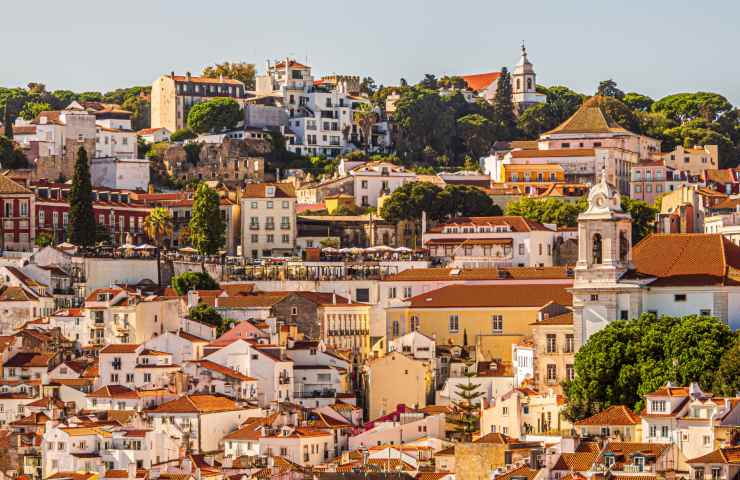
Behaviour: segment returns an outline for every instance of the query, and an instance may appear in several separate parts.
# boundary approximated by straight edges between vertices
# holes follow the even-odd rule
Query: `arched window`
[[[602,238],[600,234],[596,233],[593,237],[592,250],[593,248],[593,264],[602,264]]]
[[[626,262],[628,256],[630,245],[625,231],[620,231],[619,242],[619,253],[621,262]]]
[[[398,320],[394,320],[392,324],[392,336],[395,337],[399,336],[400,332],[400,325]]]
[[[527,88],[528,90],[532,90],[533,87],[532,82],[532,78],[528,78],[527,81]]]
[[[520,80],[518,77],[516,80],[516,89],[517,91],[520,90]]]

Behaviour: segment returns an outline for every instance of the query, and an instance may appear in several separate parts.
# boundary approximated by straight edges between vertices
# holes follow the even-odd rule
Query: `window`
[[[459,319],[458,315],[454,314],[449,316],[449,320],[448,327],[449,332],[457,332],[459,328]]]
[[[392,322],[392,336],[395,337],[399,336],[400,334],[400,324],[398,320],[396,320]]]
[[[662,400],[652,400],[651,403],[652,413],[665,413],[666,411],[666,401]]]
[[[556,365],[554,364],[548,364],[547,367],[547,381],[550,382],[555,382],[557,379],[557,372]]]
[[[574,335],[572,334],[566,334],[565,339],[565,344],[564,353],[573,353],[574,351]]]
[[[132,373],[127,373],[126,376],[126,382],[129,383],[133,383],[134,381],[134,374]]]
[[[661,436],[664,438],[668,438],[669,436],[669,426],[665,425],[661,426]]]
[[[696,468],[694,472],[694,480],[704,480],[704,469],[702,468]]]
[[[629,314],[628,310],[620,310],[620,320],[628,320]]]
[[[271,209],[273,208],[273,201],[267,201],[266,204],[266,208]]]
[[[721,476],[721,468],[719,467],[712,467],[711,470],[711,476],[712,480],[719,480]]]
[[[709,309],[701,309],[700,311],[700,315],[703,316],[711,316],[711,310]]]
[[[702,442],[704,446],[707,446],[711,444],[711,437],[708,435],[704,435],[702,438]]]
[[[266,241],[269,243],[273,243],[274,241],[274,235],[272,234],[267,234],[266,237]]]
[[[144,372],[143,379],[145,383],[150,383],[151,381],[151,373],[145,373]]]
[[[649,430],[649,435],[652,439],[653,438],[657,437],[657,426],[653,425],[650,425]]]
[[[283,234],[281,239],[282,241],[282,243],[290,243],[290,239],[289,235],[285,234]]]
[[[412,295],[412,288],[409,286],[405,287],[403,287],[403,298],[410,298]]]
[[[566,378],[569,380],[573,380],[575,376],[574,370],[574,366],[571,364],[567,364],[566,367]]]
[[[508,407],[502,407],[502,416],[508,416]]]
[[[494,334],[499,334],[503,333],[503,319],[502,315],[493,315],[492,318],[492,330]]]
[[[389,287],[388,289],[388,293],[387,298],[392,299],[396,298],[396,287]]]
[[[601,264],[603,259],[602,256],[602,239],[601,234],[597,233],[593,235],[592,244],[592,264]]]
[[[111,383],[118,383],[119,379],[118,374],[114,374],[116,373],[110,375]]]
[[[599,295],[597,294],[591,294],[590,297],[590,301],[594,302],[599,301]]]
[[[525,247],[524,243],[520,243],[518,247],[518,254],[521,256],[525,254]]]
[[[674,297],[674,301],[677,302],[685,302],[687,299],[687,295],[685,294],[675,294]]]
[[[557,349],[556,335],[554,334],[547,334],[546,339],[546,353],[556,353]]]
[[[361,188],[363,189],[367,189],[368,187],[368,181],[366,180],[362,180],[361,183]]]
[[[258,207],[258,202],[256,201],[252,201],[251,204],[251,208],[253,209],[257,209]]]
[[[291,314],[292,316],[296,316],[298,313],[298,308],[296,306],[292,306],[294,307],[291,307]]]

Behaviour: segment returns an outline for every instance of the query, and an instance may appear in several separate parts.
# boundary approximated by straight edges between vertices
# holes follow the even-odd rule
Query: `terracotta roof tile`
[[[584,102],[578,110],[570,117],[553,130],[547,132],[542,135],[576,133],[580,134],[585,133],[630,133],[613,119],[604,109],[605,97],[599,96],[593,96]]]
[[[489,268],[458,269],[446,268],[428,268],[408,269],[393,275],[385,277],[383,281],[451,281],[458,280],[462,281],[479,280],[516,280],[565,279],[574,278],[568,267],[511,267]]]
[[[614,405],[599,413],[587,418],[577,421],[575,424],[579,426],[601,426],[603,425],[610,426],[639,425],[641,422],[640,416],[631,411],[629,408],[623,405]]]
[[[462,77],[465,81],[470,89],[479,92],[484,90],[501,76],[500,70],[495,72],[490,72],[477,74],[463,75]]]
[[[177,399],[166,402],[148,411],[151,413],[212,413],[239,410],[238,405],[232,400],[226,397],[204,394],[196,395],[185,395]]]
[[[581,452],[577,453],[562,453],[551,470],[562,470],[580,472],[590,470],[592,466],[598,457],[598,453],[588,452]]]
[[[733,447],[721,448],[699,457],[686,461],[690,464],[727,464],[740,465],[740,446],[735,446]]]
[[[48,367],[52,357],[51,355],[32,352],[19,352],[4,363],[4,367]]]
[[[740,284],[740,248],[725,237],[719,234],[652,234],[645,238],[633,248],[632,254],[636,272],[643,275],[658,278],[650,286],[735,285]]]
[[[294,198],[296,197],[293,185],[286,183],[252,183],[245,186],[242,193],[242,197],[246,199],[253,198]],[[266,193],[268,185],[275,187],[275,193],[274,197],[268,197]]]
[[[457,307],[461,308],[484,307],[541,307],[551,302],[566,306],[572,304],[571,294],[567,291],[568,285],[523,284],[519,285],[504,284],[506,285],[451,285],[415,296],[409,299],[410,308],[450,308]]]

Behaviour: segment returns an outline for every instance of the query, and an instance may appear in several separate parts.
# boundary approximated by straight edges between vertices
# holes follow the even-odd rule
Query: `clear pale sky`
[[[313,66],[315,76],[331,73],[370,75],[380,84],[397,84],[401,76],[414,84],[427,72],[442,75],[486,72],[517,63],[521,40],[525,40],[541,85],[563,84],[583,93],[592,94],[599,80],[613,78],[624,91],[637,91],[656,98],[680,91],[715,91],[740,105],[740,0],[627,0],[606,2],[597,0],[462,1],[412,0],[341,1],[157,0],[41,0],[20,2],[3,2],[0,15],[0,86],[23,86],[31,81],[46,83],[48,89],[95,90],[104,91],[126,86],[150,84],[157,76],[173,71],[198,73],[204,65],[224,60],[253,62],[262,72],[266,60],[292,56]]]

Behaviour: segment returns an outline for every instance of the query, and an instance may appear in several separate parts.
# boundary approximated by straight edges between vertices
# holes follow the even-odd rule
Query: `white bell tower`
[[[526,47],[523,41],[521,47],[521,56],[519,61],[512,72],[512,89],[514,94],[519,94],[536,93],[536,76],[533,65],[528,59]]]
[[[591,187],[588,197],[588,209],[578,216],[578,261],[574,271],[575,275],[572,291],[573,296],[575,337],[577,347],[583,344],[589,336],[604,327],[610,322],[622,318],[627,319],[634,318],[639,315],[639,295],[629,293],[640,288],[636,285],[621,283],[620,279],[631,267],[631,234],[632,229],[631,216],[622,211],[620,193],[607,183],[605,169],[598,183]]]

